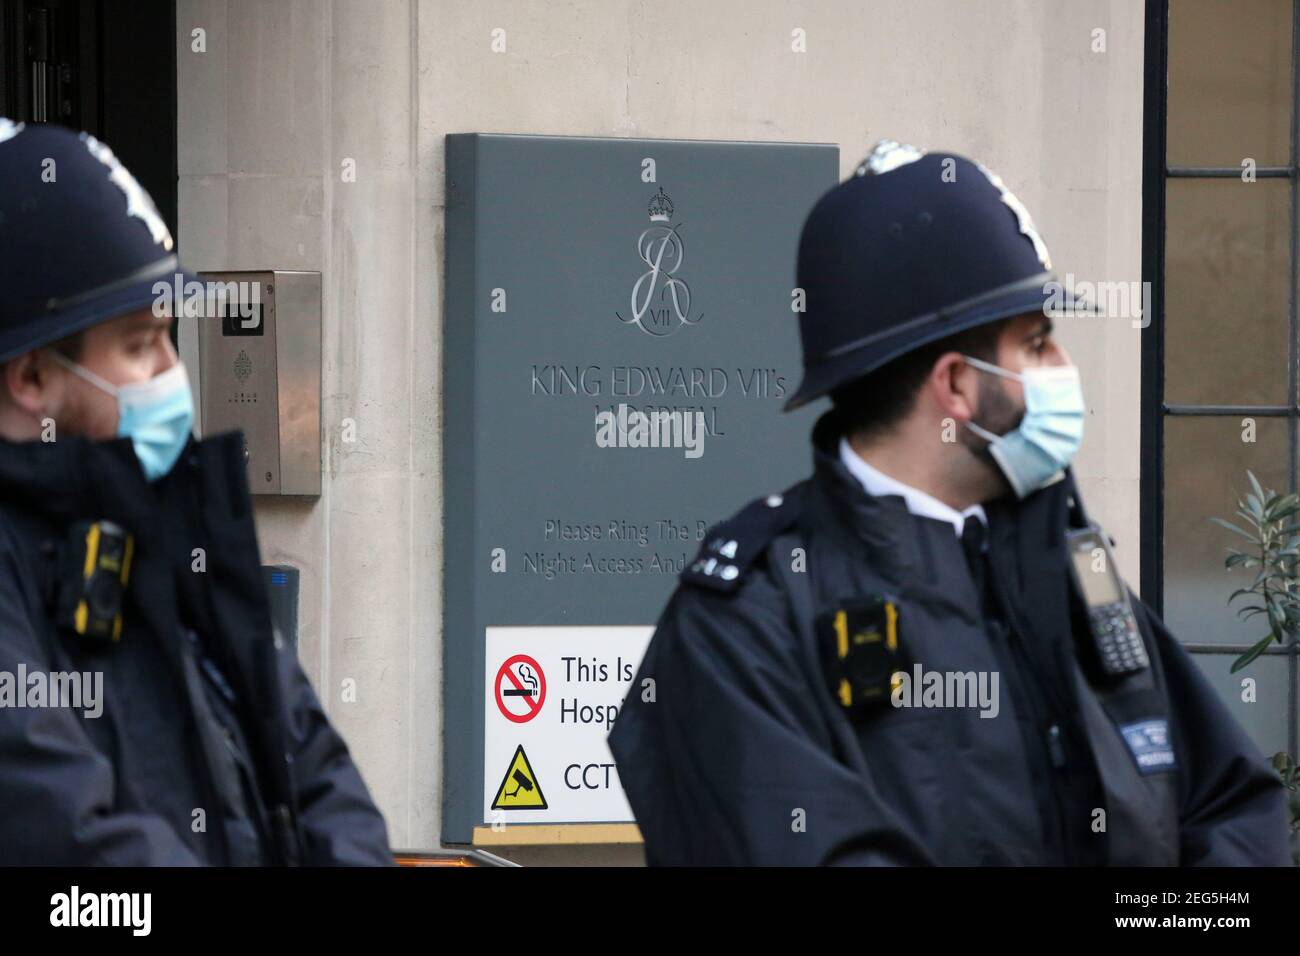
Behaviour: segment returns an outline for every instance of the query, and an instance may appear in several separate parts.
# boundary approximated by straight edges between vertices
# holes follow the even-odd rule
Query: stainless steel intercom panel
[[[199,323],[202,424],[206,436],[239,428],[244,434],[250,488],[253,494],[320,495],[321,485],[321,275],[317,272],[268,271],[201,273],[209,305]]]

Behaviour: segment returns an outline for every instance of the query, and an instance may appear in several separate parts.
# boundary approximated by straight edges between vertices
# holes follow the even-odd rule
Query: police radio
[[[54,618],[57,626],[105,647],[115,644],[120,638],[123,624],[123,599],[129,579],[135,539],[118,525],[108,521],[78,522],[71,526],[63,549],[57,586]]]
[[[1115,679],[1144,670],[1150,666],[1145,646],[1106,537],[1094,526],[1067,532],[1066,539],[1071,574],[1077,591],[1086,609],[1091,640],[1088,648],[1093,665],[1106,677]]]

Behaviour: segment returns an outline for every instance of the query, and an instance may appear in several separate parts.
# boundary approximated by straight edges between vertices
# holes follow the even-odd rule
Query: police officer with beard
[[[806,375],[786,410],[828,395],[833,403],[812,430],[814,474],[788,490],[756,501],[710,531],[663,613],[609,742],[651,864],[1288,865],[1285,788],[1163,623],[1125,587],[1114,570],[1108,538],[1088,517],[1068,468],[1082,437],[1085,411],[1077,370],[1053,335],[1051,312],[1079,308],[1054,280],[1048,252],[1024,207],[992,172],[967,159],[887,142],[814,206],[801,233],[796,274],[807,300],[800,327]]]
[[[237,433],[193,440],[191,388],[168,335],[171,322],[156,287],[171,289],[180,271],[170,234],[149,197],[108,148],[92,137],[51,126],[22,125],[0,121],[0,865],[193,865],[392,864],[385,826],[340,736],[333,730],[294,653],[273,630],[260,567],[241,439]]]

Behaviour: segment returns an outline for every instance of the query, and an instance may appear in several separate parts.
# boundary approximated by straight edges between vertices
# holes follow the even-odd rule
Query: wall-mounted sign
[[[605,740],[664,604],[708,527],[754,497],[782,489],[810,470],[808,435],[817,407],[786,416],[779,410],[800,379],[794,265],[799,229],[816,199],[838,179],[838,148],[833,146],[463,134],[447,138],[446,279],[444,353],[445,624],[444,635],[444,840],[471,843],[482,827],[633,822]]]

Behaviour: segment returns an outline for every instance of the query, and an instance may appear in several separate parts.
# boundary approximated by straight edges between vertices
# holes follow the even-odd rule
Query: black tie
[[[962,546],[982,607],[987,611],[987,595],[986,591],[987,581],[987,558],[984,552],[985,530],[983,523],[978,517],[971,515],[964,520],[961,537]]]

